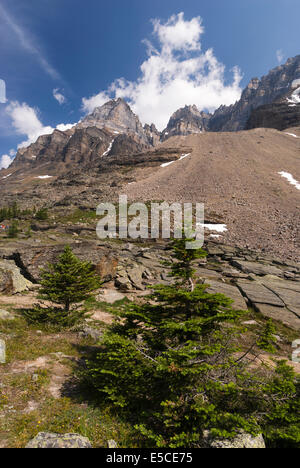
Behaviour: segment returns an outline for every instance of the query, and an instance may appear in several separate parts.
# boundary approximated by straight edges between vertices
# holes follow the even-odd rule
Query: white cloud
[[[12,124],[15,129],[17,134],[23,135],[27,135],[27,140],[21,143],[18,147],[19,148],[25,147],[36,141],[36,140],[40,135],[49,134],[53,133],[53,128],[49,126],[44,126],[39,119],[37,113],[38,111],[25,103],[20,104],[18,101],[14,101],[7,106],[6,110],[12,120]]]
[[[281,64],[282,63],[284,58],[284,54],[282,49],[280,49],[276,51],[276,57],[279,64]]]
[[[0,162],[0,169],[7,169],[9,167],[13,160],[10,156],[5,154],[5,155],[2,156]]]
[[[133,83],[122,78],[117,80],[106,90],[89,98],[83,98],[83,110],[90,113],[95,107],[100,106],[111,98],[122,98],[127,99],[133,110],[141,119],[144,124],[154,122],[161,131],[166,126],[171,114],[181,107],[187,105],[196,104],[200,110],[205,109],[209,111],[213,111],[222,104],[230,105],[240,98],[241,93],[240,82],[242,77],[238,67],[233,67],[233,78],[231,83],[226,84],[225,77],[225,66],[215,57],[213,49],[201,52],[201,37],[204,31],[201,18],[197,17],[189,21],[184,19],[184,14],[174,15],[164,24],[159,20],[153,20],[153,34],[159,46],[155,47],[149,40],[144,41],[148,50],[148,57],[141,66],[141,76]]]
[[[171,50],[201,50],[200,37],[202,33],[203,35],[204,29],[202,26],[202,19],[199,17],[194,18],[190,21],[184,21],[184,13],[179,13],[181,14],[171,16],[169,20],[163,25],[159,19],[153,20],[154,32],[157,36],[160,42],[165,48],[167,47]]]
[[[90,113],[97,107],[99,107],[106,103],[110,98],[109,94],[105,92],[100,92],[100,93],[93,96],[89,98],[83,98],[82,100],[83,106],[83,110],[88,113]]]
[[[68,130],[72,128],[72,127],[77,124],[76,123],[72,124],[60,124],[56,126],[56,129],[63,132]]]
[[[66,100],[65,96],[61,93],[59,89],[58,88],[53,90],[53,97],[57,100],[60,105],[64,104],[66,101]]]
[[[10,117],[14,128],[17,134],[24,135],[28,138],[18,145],[18,149],[27,147],[38,139],[39,136],[48,134],[52,134],[55,128],[48,126],[43,125],[38,116],[38,109],[34,109],[25,103],[20,104],[17,100],[9,104],[6,108],[6,112]],[[57,124],[56,129],[62,131],[66,131],[73,127],[76,123],[72,124]],[[9,153],[12,160],[16,153],[15,149],[11,149]],[[6,157],[5,159],[6,163],[8,161]]]
[[[21,47],[36,58],[40,65],[46,73],[54,79],[60,79],[60,75],[54,68],[47,60],[34,39],[29,33],[22,28],[5,8],[0,4],[0,17],[8,26],[14,33]]]

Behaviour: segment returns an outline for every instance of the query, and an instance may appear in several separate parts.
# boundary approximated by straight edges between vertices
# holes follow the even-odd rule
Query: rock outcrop
[[[162,132],[161,139],[163,141],[173,136],[183,136],[192,134],[201,133],[207,130],[209,125],[210,115],[199,111],[196,105],[191,106],[186,106],[180,109],[173,114],[170,119],[166,129]]]
[[[261,106],[269,105],[278,102],[281,98],[285,97],[290,100],[289,95],[293,89],[293,83],[300,79],[300,54],[297,57],[291,58],[284,64],[272,70],[265,76],[261,80],[257,78],[252,79],[247,87],[243,92],[240,100],[232,106],[222,106],[217,109],[209,121],[209,130],[217,132],[222,131],[233,131],[244,130],[248,125],[264,126],[270,126],[273,120],[273,125],[277,125],[271,128],[278,128],[278,118],[272,117],[268,117],[267,122],[263,125],[264,121],[260,112],[252,117],[249,125],[248,121],[253,111]],[[292,108],[288,108],[288,114],[294,114],[293,121],[299,113]],[[268,113],[278,113],[279,108],[268,108]],[[289,124],[284,124],[284,128],[288,128]],[[296,103],[285,101],[289,104],[296,104]],[[282,128],[282,121],[279,126]],[[297,125],[299,125],[300,121],[298,120]]]
[[[247,122],[245,129],[262,128],[274,128],[278,130],[283,130],[294,127],[299,126],[300,122],[300,98],[298,103],[292,104],[291,105],[293,93],[292,91],[289,95],[281,99],[277,102],[258,107],[257,109],[253,110]],[[298,90],[300,90],[300,81]]]
[[[265,317],[282,323],[293,330],[300,331],[300,267],[297,263],[276,259],[245,249],[232,247],[218,242],[208,241],[204,247],[208,253],[208,259],[196,265],[196,276],[198,281],[208,285],[208,292],[215,293],[222,293],[233,300],[233,308],[237,310],[255,310]],[[91,261],[101,278],[107,284],[97,299],[101,302],[113,303],[122,300],[129,294],[144,296],[150,293],[151,287],[159,283],[167,285],[172,281],[169,275],[169,268],[161,263],[169,259],[169,252],[167,244],[153,242],[152,247],[134,243],[85,241],[69,242],[76,256],[85,261]],[[32,277],[35,282],[39,282],[41,270],[49,262],[55,262],[64,249],[64,243],[60,243],[37,246],[33,244],[30,248],[20,242],[15,248],[20,262],[28,276]],[[0,258],[8,255],[7,249],[0,249]],[[27,280],[21,275],[22,284],[27,285]],[[0,265],[5,263],[0,259]],[[9,255],[14,256],[12,250]],[[11,265],[14,263],[5,261]]]
[[[31,449],[63,449],[61,448],[68,449],[91,449],[92,446],[88,438],[82,436],[78,434],[64,434],[44,433],[40,433],[26,445],[26,448]]]
[[[13,261],[1,260],[0,263],[0,293],[11,294],[21,293],[28,290],[33,286],[31,282],[24,277],[21,273],[20,270]]]

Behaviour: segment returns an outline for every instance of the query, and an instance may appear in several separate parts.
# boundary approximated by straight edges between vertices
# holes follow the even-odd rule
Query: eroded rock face
[[[192,106],[186,106],[180,109],[173,114],[170,119],[167,127],[162,133],[161,139],[163,141],[173,136],[180,135],[188,135],[192,134],[201,133],[208,129],[209,121],[211,115],[199,111],[195,104]]]
[[[209,131],[236,131],[245,129],[249,118],[250,118],[252,111],[262,106],[268,105],[278,101],[282,97],[287,95],[291,92],[293,83],[300,78],[300,55],[289,59],[285,64],[275,68],[260,80],[257,78],[252,79],[247,87],[243,92],[241,98],[236,104],[229,106],[222,106],[214,113],[209,122]],[[257,125],[261,125],[263,120],[260,113],[253,117],[252,126],[255,120]],[[268,119],[267,124],[261,126],[269,126],[271,122],[271,115]],[[278,125],[278,117],[274,120],[274,124]]]
[[[281,131],[290,128],[299,126],[300,122],[300,101],[298,105],[292,105],[287,102],[279,102],[261,106],[259,107],[252,112],[246,125],[245,129],[264,128],[274,128]]]
[[[86,117],[78,126],[83,128],[94,126],[98,128],[105,128],[111,130],[116,136],[120,133],[133,133],[139,136],[142,141],[146,144],[148,141],[140,120],[132,111],[128,104],[122,99],[120,98],[109,101],[102,106],[95,108],[93,112]]]
[[[219,449],[265,449],[266,447],[262,434],[260,434],[256,437],[246,433],[242,432],[233,439],[217,439],[212,437],[210,433],[207,430],[204,435],[204,440],[203,442],[204,448]]]
[[[34,439],[27,444],[26,448],[48,448],[46,449],[53,448],[59,449],[64,448],[72,449],[76,448],[80,449],[85,448],[92,448],[90,441],[86,438],[78,434],[63,434],[65,435],[50,433],[39,433]]]

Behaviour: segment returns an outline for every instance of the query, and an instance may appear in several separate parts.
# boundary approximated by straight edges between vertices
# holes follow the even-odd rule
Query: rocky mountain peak
[[[168,124],[167,128],[163,131],[162,136],[162,141],[176,135],[187,135],[196,133],[200,133],[207,130],[210,115],[203,112],[200,112],[196,105],[188,105],[176,111],[171,117]]]
[[[94,126],[98,128],[106,128],[116,133],[137,133],[143,140],[145,137],[142,125],[139,119],[132,111],[130,107],[125,100],[118,98],[109,101],[103,105],[94,109],[92,113],[85,117],[79,125],[79,127],[84,128]]]
[[[287,96],[291,92],[293,84],[297,83],[300,78],[300,55],[295,57],[288,59],[286,63],[277,67],[272,70],[265,76],[260,79],[253,78],[243,92],[240,100],[235,104],[231,106],[222,106],[216,110],[209,123],[209,131],[238,131],[247,128],[247,124],[252,112],[260,107],[272,104],[279,101]]]

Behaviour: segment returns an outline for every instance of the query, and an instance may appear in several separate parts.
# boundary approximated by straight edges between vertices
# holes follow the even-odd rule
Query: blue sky
[[[42,133],[50,133],[57,125],[77,123],[84,114],[111,97],[120,96],[126,98],[140,116],[143,123],[153,121],[161,129],[172,112],[182,105],[195,103],[200,109],[212,110],[223,103],[229,104],[238,98],[242,88],[255,76],[259,77],[287,59],[300,53],[299,0],[112,0],[30,0],[0,0],[0,78],[6,82],[7,103],[0,103],[0,159],[5,154],[4,165],[8,163],[18,146],[28,144]]]

